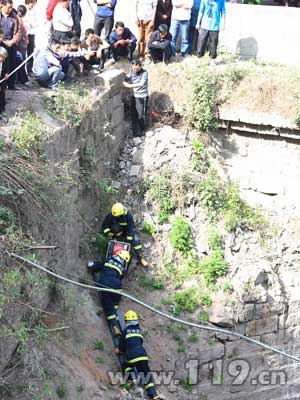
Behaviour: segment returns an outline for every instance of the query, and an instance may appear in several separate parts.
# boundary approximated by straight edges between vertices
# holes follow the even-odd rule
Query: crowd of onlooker
[[[38,28],[45,18],[37,13],[36,0],[25,0],[25,5],[19,5],[15,10],[12,0],[0,0],[0,118],[5,110],[5,89],[16,90],[32,86],[29,77],[33,77],[41,86],[55,89],[59,82],[75,75],[81,76],[86,75],[94,68],[102,72],[108,59],[113,63],[124,57],[131,61],[135,59],[141,60],[144,64],[161,62],[170,63],[178,50],[183,58],[195,52],[201,57],[209,46],[211,60],[217,58],[217,48],[221,19],[225,14],[225,0],[129,0],[135,2],[136,27],[126,27],[122,21],[115,21],[114,15],[118,0],[94,0],[97,6],[93,28],[88,28],[82,35],[81,28],[82,13],[79,0],[49,0],[46,10],[46,17],[51,24],[47,46],[35,48],[35,36]],[[10,74],[17,68],[17,72]],[[136,37],[132,30],[137,32]]]

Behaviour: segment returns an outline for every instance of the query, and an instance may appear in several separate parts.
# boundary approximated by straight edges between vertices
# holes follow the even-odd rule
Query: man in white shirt
[[[61,42],[65,41],[70,40],[72,34],[73,20],[71,14],[68,10],[69,4],[69,0],[59,0],[53,11],[52,20],[54,32],[53,31],[52,37]]]
[[[176,44],[178,35],[180,30],[181,36],[181,54],[184,58],[188,53],[189,43],[188,38],[190,21],[191,15],[191,11],[193,4],[193,0],[173,0],[173,7],[171,21],[170,32],[172,36],[172,40],[171,44],[173,56],[175,56],[176,52]]]
[[[148,44],[151,34],[153,30],[156,12],[157,0],[136,0],[136,18],[138,29],[138,44],[139,56],[142,58],[146,58],[150,61],[150,54],[148,48]]]

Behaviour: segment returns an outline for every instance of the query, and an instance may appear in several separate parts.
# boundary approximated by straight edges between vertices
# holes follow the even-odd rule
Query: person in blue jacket
[[[118,61],[122,57],[128,57],[129,61],[132,61],[134,52],[136,47],[137,40],[135,36],[129,29],[125,27],[124,22],[118,21],[115,25],[115,29],[110,33],[109,38],[110,49],[113,56],[114,61]]]
[[[103,27],[105,31],[105,40],[108,41],[109,35],[113,29],[114,21],[114,11],[118,0],[93,0],[97,5],[97,9],[94,22],[94,31],[97,36],[101,37],[101,34]]]
[[[149,367],[149,358],[143,344],[143,332],[139,325],[138,315],[134,310],[129,310],[124,314],[125,328],[122,332],[120,339],[118,348],[115,349],[116,354],[124,354],[126,360],[125,377],[127,377],[127,383],[131,383],[135,378],[140,379],[143,383],[148,396],[151,399],[159,400],[161,398],[158,394],[155,386],[152,374]],[[136,377],[134,373],[134,369],[137,373]]]
[[[223,19],[223,24],[222,28],[225,29],[225,0],[202,0],[201,3],[197,23],[197,28],[199,32],[197,51],[197,56],[202,57],[205,53],[208,41],[209,43],[209,56],[211,59],[211,65],[215,65],[215,61],[214,61],[217,57],[217,49],[220,27],[221,23],[221,19]]]

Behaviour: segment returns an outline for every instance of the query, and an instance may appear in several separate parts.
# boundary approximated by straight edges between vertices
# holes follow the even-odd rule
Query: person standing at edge
[[[197,42],[196,37],[198,40],[198,33],[196,28],[199,11],[201,0],[194,0],[193,5],[191,12],[191,16],[189,30],[189,45],[188,54],[190,54],[194,53],[197,47]]]
[[[108,42],[110,34],[113,28],[114,22],[114,11],[118,0],[93,0],[97,5],[97,9],[95,17],[94,26],[94,31],[97,36],[101,36],[102,29],[104,28],[105,32],[105,40]]]
[[[222,16],[223,22],[222,28],[225,29],[225,0],[202,0],[201,3],[196,27],[199,31],[198,43],[197,50],[197,56],[202,57],[205,53],[208,40],[209,42],[209,56],[211,59],[211,66],[216,65],[215,60],[217,57],[217,49],[220,26]]]
[[[172,16],[171,21],[170,32],[172,36],[172,41],[171,43],[173,56],[177,55],[176,54],[176,50],[177,38],[180,30],[181,36],[181,54],[183,57],[187,56],[189,44],[188,39],[191,11],[193,4],[193,0],[173,0],[173,5]]]
[[[146,58],[149,63],[150,61],[150,54],[148,48],[148,44],[150,37],[151,33],[153,32],[155,16],[156,14],[157,0],[136,0],[136,18],[138,30],[138,45],[139,57],[142,59]]]
[[[168,29],[169,29],[171,21],[172,7],[172,0],[158,0],[155,19],[154,30],[157,30],[160,25],[163,24],[167,25]]]
[[[139,60],[132,60],[132,69],[127,75],[125,80],[122,84],[127,88],[133,88],[133,96],[131,102],[132,130],[134,137],[139,136],[145,135],[146,125],[146,113],[148,101],[148,72],[142,68],[141,61]]]
[[[59,0],[57,4],[54,9],[52,17],[53,23],[53,30],[52,37],[61,42],[68,41],[72,37],[72,33],[73,21],[71,14],[68,9],[69,5],[69,0]]]

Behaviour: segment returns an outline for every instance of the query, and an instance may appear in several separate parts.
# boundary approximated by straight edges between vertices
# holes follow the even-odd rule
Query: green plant
[[[59,398],[61,399],[65,399],[67,394],[67,390],[66,386],[64,382],[62,382],[56,389],[56,393]]]
[[[152,289],[156,290],[160,290],[164,289],[164,285],[161,279],[154,278],[150,279],[148,278],[144,275],[143,274],[140,278],[140,286],[144,288]]]
[[[204,293],[200,295],[199,300],[199,304],[203,306],[210,306],[212,303],[212,301],[211,297],[207,294]]]
[[[188,338],[189,343],[197,343],[198,341],[198,336],[194,333],[192,333]]]
[[[10,134],[17,148],[23,151],[25,155],[29,155],[30,151],[33,150],[36,152],[40,152],[40,143],[41,137],[45,129],[43,124],[40,118],[36,116],[34,112],[27,111],[23,117],[16,117],[13,122],[15,122],[13,126],[10,130]]]
[[[118,192],[119,191],[115,188],[113,186],[112,180],[107,178],[102,178],[97,181],[96,184],[99,190],[99,206],[100,210],[102,210],[106,209],[111,206],[114,202]]]
[[[215,283],[218,278],[223,276],[227,274],[228,270],[228,264],[224,258],[223,250],[219,248],[214,250],[207,256],[202,260],[200,262],[200,269],[203,276],[207,284],[211,284]]]
[[[3,235],[7,234],[10,230],[10,232],[14,230],[16,227],[16,222],[14,213],[9,209],[5,207],[1,207],[0,205],[0,234]]]
[[[209,320],[209,316],[207,312],[205,311],[201,311],[198,316],[199,321],[203,322],[207,322]]]
[[[193,388],[193,386],[190,382],[188,377],[186,377],[181,379],[180,380],[180,384],[183,388],[185,390],[189,392],[191,392]]]
[[[98,356],[97,356],[95,360],[97,364],[103,364],[104,361],[102,357]]]
[[[223,207],[224,201],[224,192],[222,184],[215,170],[209,170],[208,174],[207,174],[202,182],[198,186],[198,190],[199,196],[202,206],[206,209],[208,216],[209,221],[212,222],[216,220],[219,214]]]
[[[223,208],[224,208],[225,219],[226,227],[229,232],[235,232],[238,228],[246,230],[253,230],[258,228],[264,225],[264,220],[262,214],[257,210],[253,209],[244,202],[240,197],[238,187],[235,185],[228,185],[225,195],[224,204]]]
[[[144,233],[151,234],[151,235],[155,233],[156,233],[156,230],[155,226],[153,226],[150,222],[146,221],[143,222],[142,230]]]
[[[149,194],[150,199],[155,201],[159,204],[158,216],[157,216],[159,225],[168,221],[169,217],[173,212],[175,208],[175,204],[172,197],[171,182],[171,178],[170,173],[166,172],[166,171],[159,175],[154,178],[150,185]]]
[[[188,123],[190,125],[201,131],[213,131],[217,129],[216,102],[216,85],[214,76],[207,70],[200,69],[202,70],[194,75],[192,85],[192,92],[185,115],[185,119]]]
[[[211,250],[215,250],[221,248],[222,248],[222,241],[221,236],[220,236],[216,226],[211,226],[210,229],[208,237],[208,243],[209,247]]]
[[[4,138],[0,136],[0,151],[3,152],[6,146],[5,140]]]
[[[182,312],[194,312],[198,305],[197,294],[196,288],[192,287],[191,287],[175,293],[171,296],[170,300],[173,305],[173,311],[174,315],[178,315]]]
[[[229,282],[225,282],[223,283],[223,287],[222,287],[224,292],[232,292],[234,289],[233,284]]]
[[[53,111],[50,113],[66,122],[73,127],[79,127],[83,121],[84,115],[84,107],[87,101],[83,99],[86,97],[86,91],[80,88],[76,87],[66,89],[63,85],[59,85],[54,98],[53,107]]]
[[[300,125],[300,108],[298,103],[294,104],[294,105],[292,109],[292,119],[295,124],[299,127]]]
[[[194,170],[201,173],[205,173],[209,167],[210,164],[208,158],[205,145],[201,142],[199,140],[195,140],[193,143],[193,147],[192,164],[193,170]]]
[[[94,343],[94,350],[98,350],[103,351],[104,349],[104,345],[102,341],[96,340]]]
[[[106,251],[109,239],[100,233],[96,235],[96,244],[100,258],[103,259],[104,259],[105,255],[106,255]]]
[[[169,234],[169,238],[172,245],[174,249],[175,249],[186,255],[189,253],[192,247],[191,232],[190,227],[188,223],[184,218],[180,217],[175,217],[172,222],[171,230]]]

